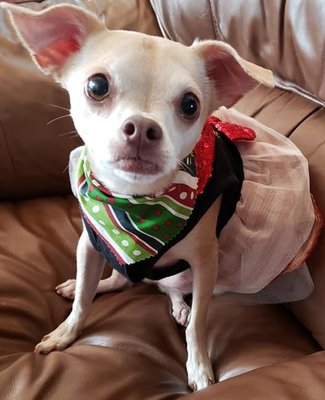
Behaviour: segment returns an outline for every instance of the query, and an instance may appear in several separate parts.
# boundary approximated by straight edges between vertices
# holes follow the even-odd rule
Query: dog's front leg
[[[98,284],[103,272],[104,262],[101,255],[94,249],[89,240],[87,232],[84,230],[79,240],[77,248],[77,270],[75,298],[73,303],[72,310],[66,320],[53,331],[44,337],[40,343],[35,348],[35,352],[39,353],[46,354],[54,350],[62,350],[72,343],[79,335],[83,327],[91,306]]]
[[[188,357],[186,365],[187,369],[189,386],[194,390],[200,390],[214,383],[214,375],[210,359],[207,352],[206,335],[206,320],[208,308],[210,303],[217,276],[217,253],[213,261],[210,265],[206,264],[196,264],[192,265],[193,275],[193,297],[191,310],[190,321],[186,329],[186,337]]]
[[[189,386],[194,390],[198,390],[206,387],[214,383],[214,374],[207,350],[206,337],[206,321],[208,309],[213,293],[217,278],[218,268],[218,242],[215,232],[215,224],[211,224],[211,221],[216,221],[216,217],[219,213],[221,198],[219,198],[203,217],[197,227],[192,231],[192,235],[188,241],[192,244],[191,251],[189,260],[191,264],[193,279],[193,294],[190,321],[186,329],[186,337],[188,357],[186,365],[187,369]]]

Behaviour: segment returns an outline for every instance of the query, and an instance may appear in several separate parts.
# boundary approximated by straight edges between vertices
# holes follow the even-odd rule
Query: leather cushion
[[[0,392],[3,399],[87,399],[146,399],[177,398],[189,392],[185,367],[186,359],[186,347],[183,328],[176,325],[171,316],[169,299],[153,285],[141,284],[124,290],[97,296],[93,305],[84,330],[78,339],[68,349],[45,356],[33,353],[33,348],[43,335],[57,327],[68,314],[71,308],[71,302],[60,297],[54,291],[55,285],[75,276],[75,248],[81,229],[79,210],[75,199],[71,196],[46,198],[13,203],[0,203],[1,226],[0,232]],[[258,368],[304,356],[319,350],[310,336],[303,331],[288,311],[281,306],[246,306],[234,303],[229,299],[213,299],[209,310],[207,342],[217,380],[221,381]]]

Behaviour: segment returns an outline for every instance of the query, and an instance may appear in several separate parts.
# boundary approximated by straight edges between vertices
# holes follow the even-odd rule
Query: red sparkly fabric
[[[212,175],[213,162],[215,147],[215,138],[218,131],[223,133],[232,141],[251,141],[255,139],[256,135],[253,129],[232,123],[222,121],[218,118],[214,116],[210,116],[206,121],[203,128],[199,142],[196,145],[194,149],[196,169],[197,171],[198,183],[197,194],[202,194],[207,182]]]
[[[200,140],[199,140],[194,149],[195,159],[195,163],[197,174],[198,182],[197,193],[198,195],[202,193],[205,187],[207,182],[212,174],[213,162],[214,158],[215,146],[215,136],[209,117],[205,123],[202,131]]]
[[[256,135],[253,129],[236,124],[222,121],[218,117],[210,116],[207,121],[210,125],[219,131],[225,134],[230,140],[235,141],[251,141],[255,139]]]

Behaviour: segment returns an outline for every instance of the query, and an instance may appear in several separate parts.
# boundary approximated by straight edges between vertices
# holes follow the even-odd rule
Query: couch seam
[[[293,135],[297,128],[307,120],[314,114],[315,114],[323,108],[321,106],[317,106],[307,114],[289,130],[287,137],[290,138],[292,134]]]
[[[309,161],[311,160],[314,155],[318,152],[320,148],[324,146],[325,142],[325,139],[321,141],[316,147],[308,156],[309,157],[307,157]]]
[[[215,37],[219,40],[224,40],[224,38],[222,34],[220,29],[219,22],[217,21],[221,20],[218,18],[218,14],[213,0],[209,0],[210,7],[212,19],[213,27],[215,35]]]
[[[19,193],[19,189],[17,175],[15,166],[10,150],[9,144],[7,138],[6,132],[1,116],[0,118],[0,128],[3,133],[4,142],[5,144],[9,160],[10,160],[11,166],[13,173],[13,177],[14,179],[17,192],[17,194]]]

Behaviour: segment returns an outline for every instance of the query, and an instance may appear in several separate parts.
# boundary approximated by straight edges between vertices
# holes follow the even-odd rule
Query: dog
[[[54,350],[63,350],[75,340],[82,330],[95,294],[124,288],[129,285],[129,277],[133,281],[156,279],[161,290],[169,295],[174,319],[186,328],[188,385],[195,391],[204,388],[214,383],[214,376],[205,341],[205,322],[209,305],[218,276],[219,247],[215,224],[223,204],[223,195],[217,196],[187,234],[183,234],[196,189],[198,178],[188,171],[189,167],[185,161],[195,148],[202,166],[209,155],[200,141],[202,131],[210,132],[205,120],[220,106],[231,106],[244,94],[260,83],[269,83],[269,76],[240,57],[231,46],[215,40],[197,41],[190,47],[161,38],[134,32],[111,31],[93,14],[75,6],[62,4],[37,12],[2,3],[2,7],[8,9],[11,20],[22,42],[39,68],[60,83],[70,93],[71,113],[76,129],[86,146],[73,151],[70,158],[70,173],[73,191],[80,201],[84,226],[77,248],[77,280],[70,280],[56,287],[57,294],[74,299],[71,313],[61,325],[45,336],[35,348],[36,353],[46,354]],[[150,225],[153,233],[148,243],[142,243],[143,232],[137,236],[134,232],[139,226],[129,228],[131,236],[118,242],[124,221],[114,221],[114,239],[120,248],[103,249],[102,231],[111,208],[95,201],[119,202],[126,207],[121,218],[129,217],[129,207],[136,206],[140,223],[145,224],[146,207],[158,216],[166,211],[160,209],[161,196],[173,197],[173,190],[182,196],[182,215],[177,223],[181,238],[158,258],[159,249],[172,239],[167,231],[165,239],[159,236],[160,225]],[[137,268],[128,268],[141,253],[149,252],[141,261],[144,265],[153,257],[155,264],[147,274],[132,275]],[[105,259],[117,263],[109,279],[101,280]],[[186,293],[193,293],[191,310],[183,298]],[[204,171],[201,178],[202,191],[211,171]],[[173,209],[176,202],[167,205],[168,211],[178,215],[181,211]],[[131,239],[136,243],[131,253],[127,248]],[[161,224],[173,225],[168,215]],[[105,209],[102,219],[92,220]],[[107,250],[108,256],[102,257]]]

